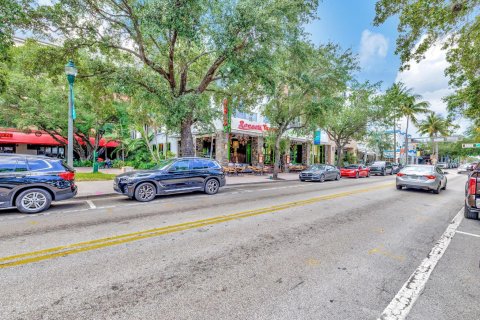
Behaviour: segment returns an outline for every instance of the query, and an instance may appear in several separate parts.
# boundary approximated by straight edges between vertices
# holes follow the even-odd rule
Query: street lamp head
[[[78,71],[74,64],[72,60],[70,60],[65,66],[65,72],[67,76],[68,82],[72,85],[74,81]]]

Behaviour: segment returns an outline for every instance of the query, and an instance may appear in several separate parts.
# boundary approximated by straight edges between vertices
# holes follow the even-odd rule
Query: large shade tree
[[[318,119],[318,125],[326,131],[330,139],[335,143],[337,154],[337,161],[336,165],[340,168],[343,164],[343,153],[346,146],[353,141],[360,141],[366,137],[369,122],[376,116],[375,103],[374,95],[377,89],[377,85],[372,85],[368,83],[351,85],[349,89],[345,91],[334,100],[334,106],[323,111]]]
[[[267,103],[264,109],[264,113],[270,121],[274,143],[275,160],[273,177],[276,179],[280,170],[281,158],[281,141],[287,131],[293,131],[306,133],[311,132],[317,127],[316,119],[324,110],[333,106],[338,94],[346,89],[347,82],[351,79],[351,74],[356,68],[355,60],[350,51],[343,51],[338,47],[332,44],[316,47],[303,41],[295,41],[288,46],[278,48],[274,54],[272,71],[262,86],[266,88]]]
[[[12,126],[26,130],[33,128],[45,131],[61,144],[65,144],[67,140],[68,90],[62,62],[65,61],[65,53],[60,47],[38,45],[35,41],[28,40],[23,46],[9,48],[9,54],[10,58],[5,69],[5,89],[0,94],[0,126]],[[107,124],[117,123],[121,115],[121,103],[117,101],[108,80],[97,77],[96,74],[106,74],[105,70],[109,70],[109,62],[89,59],[78,52],[76,61],[83,73],[76,82],[76,118],[74,126],[75,133],[78,139],[74,139],[74,150],[81,159],[91,158],[93,151],[97,149]]]
[[[214,113],[210,112],[212,102],[208,97],[210,91],[217,81],[226,81],[247,77],[251,71],[260,70],[270,54],[270,48],[290,34],[302,33],[301,27],[313,17],[319,0],[224,0],[153,0],[149,1],[131,0],[58,0],[51,6],[39,6],[34,16],[35,26],[47,34],[54,28],[55,34],[65,38],[64,45],[69,48],[88,48],[92,51],[104,55],[119,55],[118,64],[123,63],[132,73],[130,80],[136,82],[150,92],[166,99],[165,108],[169,122],[178,126],[181,134],[181,152],[185,157],[195,154],[191,128],[197,122],[209,122]]]

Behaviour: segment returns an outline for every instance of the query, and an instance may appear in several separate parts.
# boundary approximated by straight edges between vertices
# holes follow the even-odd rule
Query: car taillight
[[[75,176],[75,173],[73,172],[68,171],[66,172],[59,173],[59,177],[60,177],[65,180],[72,181],[70,180],[74,180]]]
[[[430,180],[435,179],[436,179],[436,176],[432,175],[425,175],[426,178]]]
[[[468,190],[469,194],[473,195],[476,194],[476,188],[477,182],[476,178],[471,177],[469,181],[469,186]]]
[[[397,173],[397,176],[401,177],[405,175],[404,173]]]

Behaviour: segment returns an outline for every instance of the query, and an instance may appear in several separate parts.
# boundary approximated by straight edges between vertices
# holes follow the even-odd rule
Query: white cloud
[[[445,70],[449,65],[446,59],[446,52],[441,49],[441,43],[429,49],[425,54],[425,58],[418,63],[411,61],[410,69],[398,73],[395,82],[402,81],[408,88],[412,88],[414,92],[421,95],[424,101],[429,101],[431,110],[444,116],[448,113],[446,104],[442,99],[455,91],[449,87],[448,79],[445,75]],[[464,132],[468,124],[463,120],[457,121],[461,127],[459,133]],[[411,132],[417,136],[416,128],[412,128]],[[403,123],[401,128],[405,128],[405,123]]]
[[[366,29],[362,32],[361,39],[359,55],[360,63],[361,67],[365,69],[369,69],[380,59],[384,59],[388,53],[389,42],[387,38],[381,34],[372,32]]]

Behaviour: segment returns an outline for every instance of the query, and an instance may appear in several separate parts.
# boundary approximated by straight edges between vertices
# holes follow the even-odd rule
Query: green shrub
[[[73,163],[74,167],[91,167],[93,166],[93,162],[90,160],[74,160]]]

